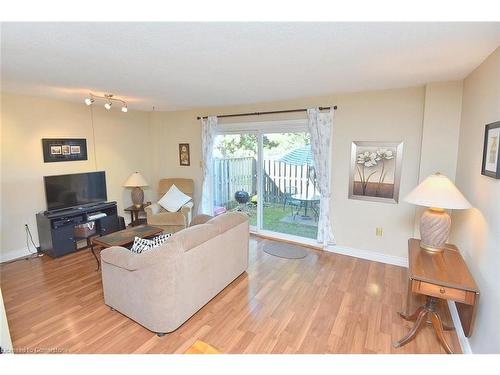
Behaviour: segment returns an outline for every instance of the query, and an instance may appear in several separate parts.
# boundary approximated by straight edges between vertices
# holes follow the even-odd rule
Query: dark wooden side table
[[[133,205],[124,209],[124,211],[129,212],[130,212],[131,217],[131,221],[130,226],[134,227],[135,226],[146,224],[147,220],[147,219],[143,218],[140,218],[140,214],[145,212],[145,207],[149,206],[152,202],[147,202],[142,205],[138,207],[137,207]]]
[[[406,309],[409,309],[412,293],[426,296],[427,302],[410,315],[408,311],[398,313],[403,319],[416,322],[408,334],[394,344],[395,347],[401,347],[414,339],[429,317],[437,337],[447,353],[453,353],[449,345],[444,338],[443,330],[454,329],[443,325],[442,321],[437,311],[436,306],[438,299],[451,300],[455,301],[465,336],[470,337],[475,319],[479,296],[479,290],[462,257],[456,246],[447,244],[443,252],[435,253],[430,252],[420,247],[420,239],[410,239],[408,243],[409,259],[409,269],[408,292]]]

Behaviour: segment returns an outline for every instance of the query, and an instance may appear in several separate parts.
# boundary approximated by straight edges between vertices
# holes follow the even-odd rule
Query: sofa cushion
[[[194,217],[189,225],[189,226],[193,226],[206,223],[208,221],[213,218],[213,216],[204,214],[199,214]]]
[[[157,203],[170,212],[175,212],[179,211],[182,206],[190,201],[192,198],[185,194],[181,191],[173,184],[168,191],[163,196]]]
[[[171,241],[174,241],[182,250],[187,251],[211,239],[219,234],[218,230],[215,226],[207,224],[200,224],[195,226],[187,228],[173,234]]]
[[[214,225],[217,229],[218,233],[222,233],[244,222],[248,222],[249,218],[246,214],[239,212],[229,212],[224,214],[219,215],[207,221],[207,224]]]

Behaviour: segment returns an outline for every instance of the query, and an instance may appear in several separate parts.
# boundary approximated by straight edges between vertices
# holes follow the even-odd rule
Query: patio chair
[[[290,187],[285,187],[284,197],[283,210],[284,212],[288,204],[291,208],[293,216],[293,220],[295,217],[302,207],[302,201],[297,200],[292,198],[293,195],[297,194],[297,188],[292,186],[288,186]]]

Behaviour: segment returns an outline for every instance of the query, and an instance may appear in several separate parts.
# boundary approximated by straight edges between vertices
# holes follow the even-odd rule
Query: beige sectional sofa
[[[175,330],[248,268],[249,227],[248,216],[234,212],[218,216],[206,222],[177,232],[160,247],[138,254],[121,247],[112,247],[101,251],[103,289],[105,303],[148,329],[161,335]]]

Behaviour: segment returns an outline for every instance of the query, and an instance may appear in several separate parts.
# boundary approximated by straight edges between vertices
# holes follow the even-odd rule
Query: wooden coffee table
[[[147,225],[140,225],[133,227],[129,228],[109,234],[104,236],[92,238],[91,243],[91,250],[97,262],[97,271],[100,267],[100,263],[98,258],[95,252],[94,246],[98,246],[103,249],[104,248],[108,248],[114,246],[119,246],[126,247],[134,243],[135,237],[146,238],[154,236],[159,234],[163,232],[163,229]]]

